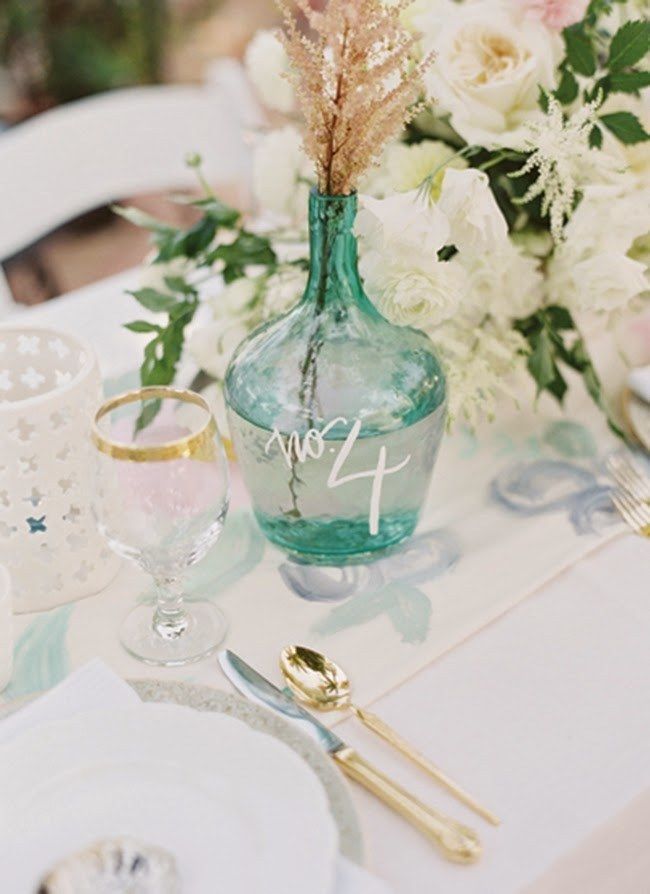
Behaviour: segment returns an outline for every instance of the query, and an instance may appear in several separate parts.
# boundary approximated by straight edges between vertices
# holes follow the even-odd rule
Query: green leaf
[[[642,89],[650,86],[650,71],[643,71],[631,70],[633,71],[612,73],[608,78],[610,92],[637,93]]]
[[[148,426],[154,420],[161,408],[162,402],[160,399],[150,399],[145,402],[135,424],[135,432],[136,434]]]
[[[537,384],[539,392],[545,389],[554,381],[556,374],[556,368],[553,356],[553,346],[545,330],[532,335],[530,342],[532,350],[528,360],[528,368]]]
[[[546,114],[549,108],[549,95],[547,90],[543,86],[539,85],[538,90],[538,104],[542,111]]]
[[[145,308],[153,312],[161,312],[168,311],[176,304],[176,300],[173,296],[161,293],[154,289],[148,287],[138,290],[128,292]]]
[[[137,320],[129,323],[124,324],[124,328],[135,333],[146,333],[155,332],[159,333],[161,331],[161,327],[147,321],[141,320]]]
[[[162,343],[158,335],[146,345],[144,352],[144,357],[143,362],[140,368],[140,377],[142,386],[157,385],[164,385],[169,384],[172,380],[167,367],[162,358]]]
[[[608,64],[610,71],[615,72],[636,64],[650,51],[650,21],[633,20],[625,23],[617,32],[611,42]]]
[[[204,213],[208,215],[222,227],[227,228],[232,228],[237,225],[241,217],[240,212],[224,203],[216,197],[208,197],[197,200],[192,203],[195,207],[200,208]]]
[[[579,88],[578,82],[570,69],[566,68],[562,72],[560,83],[554,93],[557,100],[563,105],[568,105],[574,101],[578,96]]]
[[[580,373],[587,391],[593,400],[607,417],[608,425],[615,434],[624,438],[624,434],[609,414],[602,393],[601,384],[584,342],[577,329],[571,314],[567,309],[559,305],[551,305],[526,318],[515,321],[514,327],[525,336],[532,349],[528,359],[528,368],[538,387],[538,392],[547,391],[561,403],[568,388],[566,381],[558,365],[560,361]]]
[[[600,120],[622,143],[630,145],[650,140],[650,136],[645,130],[641,122],[635,114],[625,111],[621,111],[600,116]]]
[[[186,295],[195,295],[196,291],[194,287],[187,283],[183,277],[175,276],[170,276],[168,277],[164,277],[164,281],[167,286],[172,292],[179,293]]]
[[[557,364],[554,364],[554,370],[555,374],[553,380],[546,386],[545,390],[555,397],[561,405],[568,389],[568,385]]]
[[[237,239],[231,244],[219,246],[208,255],[207,262],[212,263],[218,260],[224,261],[223,279],[228,283],[244,275],[247,266],[254,265],[273,266],[277,261],[277,257],[268,239],[242,230]]]
[[[217,221],[209,217],[205,217],[187,231],[182,240],[183,255],[192,258],[208,247],[215,237],[218,226]]]
[[[218,223],[206,215],[188,230],[175,232],[172,236],[156,240],[160,250],[154,262],[166,262],[178,257],[195,258],[208,248],[215,236],[218,228]]]
[[[176,304],[169,312],[170,323],[173,323],[188,316],[196,310],[196,302],[184,301]]]
[[[591,130],[589,136],[589,147],[594,148],[601,149],[603,142],[603,136],[602,129],[596,125],[594,125]]]
[[[564,29],[563,35],[566,49],[567,61],[574,71],[585,76],[592,76],[596,70],[596,54],[591,40],[585,32],[581,22]]]
[[[176,228],[156,219],[150,215],[132,206],[124,206],[114,205],[110,207],[113,212],[137,226],[148,230],[155,233],[168,235],[176,232]]]
[[[559,305],[550,305],[544,309],[543,313],[546,320],[551,327],[557,331],[568,330],[572,330],[576,327],[571,314],[567,308]]]

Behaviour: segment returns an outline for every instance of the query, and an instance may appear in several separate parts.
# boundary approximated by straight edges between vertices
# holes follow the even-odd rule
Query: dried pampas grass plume
[[[378,158],[385,143],[399,133],[402,128],[420,109],[416,104],[422,92],[422,74],[432,59],[426,58],[417,65],[414,61],[417,38],[406,30],[401,21],[401,13],[413,0],[400,0],[389,4],[384,0],[330,0],[323,12],[314,11],[307,0],[276,0],[284,18],[284,30],[281,37],[291,64],[290,79],[294,86],[305,121],[305,150],[315,163],[320,193],[345,196],[353,191],[360,177]],[[296,19],[296,10],[303,13],[310,28],[310,34],[301,34]]]

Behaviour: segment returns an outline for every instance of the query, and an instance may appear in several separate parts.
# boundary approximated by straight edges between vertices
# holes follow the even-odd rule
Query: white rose
[[[303,295],[307,280],[307,272],[295,266],[290,266],[279,269],[267,279],[265,287],[263,307],[263,318],[270,318],[284,313],[294,306]]]
[[[278,217],[282,223],[289,223],[303,225],[306,219],[310,186],[313,179],[313,168],[303,150],[301,136],[297,129],[290,125],[266,134],[255,148],[253,167],[253,187],[255,196],[264,211],[270,212]]]
[[[367,293],[381,314],[393,324],[414,326],[420,328],[435,326],[453,316],[461,305],[466,290],[466,276],[462,268],[456,261],[440,262],[435,257],[427,259],[423,254],[400,252],[397,256],[387,257],[385,252],[372,250],[362,255],[360,262],[360,270]]]
[[[411,250],[419,253],[426,257],[435,256],[440,249],[448,243],[450,230],[448,221],[438,206],[422,196],[415,190],[410,192],[394,194],[384,199],[377,199],[367,196],[361,196],[359,200],[360,210],[357,217],[356,230],[364,248],[372,249],[381,248],[394,252]]]
[[[522,125],[540,115],[538,99],[540,85],[549,88],[555,87],[555,71],[561,57],[562,43],[559,36],[516,6],[503,0],[486,0],[482,2],[435,4],[431,9],[414,15],[414,26],[423,34],[424,51],[435,51],[436,59],[424,77],[428,94],[441,110],[449,113],[452,126],[468,143],[489,147],[522,147],[526,132]]]
[[[216,321],[195,330],[189,338],[188,349],[191,355],[201,369],[218,379],[223,379],[228,365],[234,352],[243,339],[248,335],[249,330],[247,326],[240,322],[236,322],[230,325],[225,325],[223,321]]]
[[[462,252],[476,253],[496,250],[508,240],[508,229],[506,221],[492,193],[487,175],[483,172],[473,169],[462,170],[446,169],[444,176],[441,193],[438,205],[449,220],[451,227],[451,242]]]
[[[649,288],[645,265],[615,251],[605,251],[573,264],[554,264],[549,278],[549,296],[552,302],[563,303],[575,311],[611,316],[626,309]]]
[[[248,45],[245,55],[245,65],[248,76],[264,104],[269,108],[286,114],[292,111],[295,105],[294,89],[285,76],[289,69],[289,61],[285,50],[276,33],[270,30],[259,30]]]

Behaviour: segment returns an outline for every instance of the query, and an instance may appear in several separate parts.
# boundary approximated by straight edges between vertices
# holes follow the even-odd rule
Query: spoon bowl
[[[351,686],[349,678],[340,667],[325,656],[305,647],[292,645],[284,648],[280,654],[280,669],[289,688],[300,701],[312,707],[325,711],[347,709],[351,707]]]

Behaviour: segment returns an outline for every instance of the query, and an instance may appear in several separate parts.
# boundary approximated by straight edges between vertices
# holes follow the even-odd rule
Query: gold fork
[[[608,468],[614,478],[620,489],[626,492],[634,499],[641,503],[650,502],[650,480],[644,477],[632,463],[626,458],[618,454],[614,454],[609,457],[607,463]]]
[[[650,539],[650,503],[638,500],[625,490],[620,489],[612,492],[612,499],[614,504],[629,527],[637,534]]]

